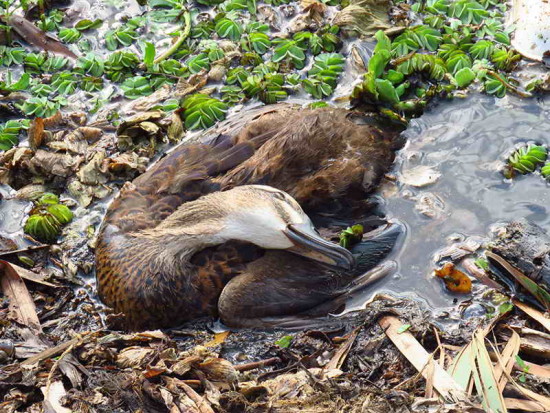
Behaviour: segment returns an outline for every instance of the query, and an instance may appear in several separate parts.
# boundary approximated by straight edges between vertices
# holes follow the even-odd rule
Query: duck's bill
[[[294,246],[287,250],[298,255],[306,257],[316,261],[346,269],[352,269],[355,265],[355,260],[352,254],[346,249],[338,245],[324,239],[320,235],[316,234],[312,228],[308,224],[300,225],[291,225],[286,226],[285,235],[291,240]]]

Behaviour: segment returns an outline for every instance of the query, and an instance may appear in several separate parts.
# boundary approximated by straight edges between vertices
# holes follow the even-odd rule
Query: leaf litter
[[[524,302],[512,301],[525,313],[502,312],[481,323],[465,323],[460,330],[451,332],[418,303],[385,297],[371,302],[364,312],[345,316],[337,326],[325,331],[306,331],[295,334],[248,331],[210,334],[207,324],[199,322],[186,326],[186,330],[156,331],[127,334],[115,330],[116,314],[104,316],[104,309],[94,301],[92,288],[86,280],[75,276],[79,270],[91,270],[94,228],[102,218],[92,212],[96,202],[115,194],[122,184],[141,173],[171,142],[181,141],[184,133],[182,118],[157,110],[174,91],[167,85],[130,103],[126,118],[113,129],[112,110],[100,111],[92,122],[82,113],[54,113],[37,118],[28,125],[28,147],[15,147],[0,154],[0,181],[17,190],[16,198],[35,202],[46,190],[67,188],[75,201],[76,213],[86,214],[86,219],[65,226],[61,245],[21,248],[30,256],[24,268],[3,260],[1,266],[3,299],[0,311],[0,377],[1,411],[102,411],[200,412],[227,411],[414,411],[436,407],[443,411],[478,411],[482,408],[505,412],[508,408],[542,412],[550,409],[547,386],[550,375],[544,361],[550,345],[549,335],[540,331],[541,325],[548,329],[548,316]],[[389,27],[386,2],[377,3],[377,9],[368,10],[368,2],[351,2],[336,15],[345,31],[371,33]],[[318,25],[327,7],[321,2],[306,2],[291,26],[291,34]],[[11,24],[30,44],[47,50],[65,47],[58,41],[31,38],[37,33],[23,19]],[[174,86],[179,99],[202,89],[211,75],[200,71]],[[431,169],[404,176],[403,183],[418,187],[435,183],[439,173]],[[262,7],[265,18],[272,26],[284,23],[271,7]],[[18,255],[20,245],[11,245],[1,253],[11,260]],[[391,8],[395,16],[406,6]],[[130,93],[139,89],[135,78]],[[296,64],[288,53],[286,64]],[[296,52],[288,42],[285,47]]]

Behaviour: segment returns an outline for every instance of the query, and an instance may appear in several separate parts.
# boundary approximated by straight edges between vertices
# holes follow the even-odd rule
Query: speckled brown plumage
[[[176,256],[167,260],[165,246],[171,241],[169,234],[161,241],[143,236],[143,231],[157,226],[183,204],[208,193],[246,184],[269,185],[288,192],[306,209],[319,207],[330,200],[344,197],[360,199],[373,189],[393,161],[395,148],[399,145],[398,133],[392,128],[383,128],[376,124],[362,124],[368,119],[342,109],[300,110],[290,105],[276,105],[250,111],[232,118],[205,136],[205,142],[178,147],[135,181],[126,184],[109,208],[100,232],[97,250],[97,271],[98,289],[101,299],[116,311],[124,313],[129,328],[152,328],[173,326],[201,316],[212,316],[218,314],[218,300],[226,284],[238,274],[254,272],[263,261],[271,267],[274,262],[260,248],[241,242],[230,242],[198,252],[189,260]],[[304,260],[283,251],[277,251],[278,256],[290,260]],[[312,271],[324,271],[319,267],[307,263]],[[320,303],[323,293],[312,300]],[[232,304],[226,297],[225,308]],[[234,281],[232,289],[239,287]]]

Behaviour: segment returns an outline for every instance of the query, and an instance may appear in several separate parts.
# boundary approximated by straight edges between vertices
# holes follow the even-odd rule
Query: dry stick
[[[381,318],[378,322],[386,334],[398,349],[426,379],[426,367],[432,357],[430,355],[414,337],[411,333],[407,331],[400,333],[398,331],[402,324],[397,317],[388,315]],[[447,400],[467,400],[467,396],[464,391],[448,373],[437,364],[434,364],[434,387],[443,398]]]
[[[532,93],[522,90],[514,86],[507,81],[497,73],[491,70],[487,70],[487,73],[492,76],[506,87],[506,88],[515,93],[520,97],[529,98],[533,96]]]
[[[184,24],[185,22],[184,30],[174,44],[167,50],[153,61],[153,64],[157,64],[164,60],[170,56],[177,51],[177,50],[190,34],[191,26],[191,16],[188,10],[184,14]]]
[[[280,362],[280,358],[276,357],[271,358],[255,362],[253,362],[237,365],[234,366],[235,370],[240,371],[247,371],[252,370],[257,368],[261,368],[266,366],[270,366]]]
[[[74,349],[77,345],[81,344],[87,335],[89,337],[90,333],[86,333],[82,335],[81,334],[77,334],[76,340],[67,348],[65,350],[54,363],[51,368],[47,378],[46,387],[44,394],[44,398],[47,399],[49,395],[50,388],[52,383],[53,376],[56,370],[62,359]]]

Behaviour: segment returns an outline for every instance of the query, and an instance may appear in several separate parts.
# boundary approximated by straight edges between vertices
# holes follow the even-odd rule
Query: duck
[[[315,320],[322,320],[342,306],[350,294],[386,274],[391,266],[377,266],[394,247],[402,231],[400,226],[386,224],[375,230],[351,251],[321,236],[310,216],[328,217],[336,211],[360,209],[364,214],[365,200],[391,166],[397,150],[403,143],[398,127],[382,123],[374,116],[339,108],[306,109],[290,104],[276,104],[241,112],[203,135],[197,142],[180,145],[132,182],[127,182],[109,207],[99,231],[96,249],[96,274],[98,294],[104,304],[123,315],[125,329],[171,328],[197,319],[218,317],[226,326],[236,328],[302,328]]]

